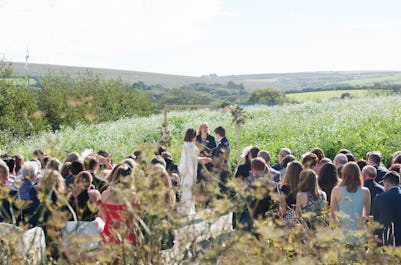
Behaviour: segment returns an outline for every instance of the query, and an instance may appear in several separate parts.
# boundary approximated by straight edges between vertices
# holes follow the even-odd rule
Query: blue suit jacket
[[[377,195],[375,200],[373,212],[374,217],[375,221],[379,222],[383,227],[385,231],[390,228],[392,223],[394,224],[394,230],[395,242],[397,246],[401,245],[401,188],[397,186],[387,191]]]

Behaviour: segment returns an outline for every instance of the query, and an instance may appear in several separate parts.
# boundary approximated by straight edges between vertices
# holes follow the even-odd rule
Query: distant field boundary
[[[197,83],[203,83],[212,84],[216,83],[225,84],[230,81],[234,82],[238,84],[242,83],[247,90],[251,90],[270,87],[277,88],[283,91],[305,91],[305,89],[336,88],[342,87],[347,88],[356,88],[375,87],[376,84],[385,87],[385,85],[401,85],[401,71],[336,71],[285,73],[275,73],[219,76],[216,74],[205,74],[201,76],[189,76],[125,70],[82,67],[30,63],[29,66],[29,75],[32,77],[39,77],[51,72],[64,72],[73,75],[81,74],[89,71],[97,74],[101,74],[106,78],[120,78],[129,83],[141,81],[148,85],[161,85],[166,88],[178,88],[187,85]],[[15,75],[20,76],[25,76],[26,72],[24,68],[25,63],[12,62]]]
[[[310,101],[327,100],[335,98],[340,98],[344,96],[347,97],[363,97],[376,94],[384,94],[392,92],[392,90],[378,89],[345,89],[343,90],[337,89],[335,90],[326,90],[318,91],[304,92],[290,93],[286,93],[286,95],[289,99],[301,102]]]

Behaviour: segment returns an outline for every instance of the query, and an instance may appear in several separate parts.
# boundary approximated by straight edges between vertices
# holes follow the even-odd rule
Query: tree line
[[[145,91],[135,88],[119,79],[106,79],[100,75],[89,72],[73,77],[66,73],[48,73],[40,78],[40,87],[16,85],[8,79],[13,75],[11,64],[3,59],[0,62],[0,131],[2,136],[0,142],[8,141],[13,137],[25,137],[46,130],[54,131],[67,126],[74,126],[81,123],[98,122],[116,120],[123,117],[148,115],[154,113],[154,106],[151,95]]]
[[[141,89],[150,93],[156,105],[156,108],[162,109],[165,105],[169,105],[212,104],[219,104],[222,102],[236,102],[240,101],[243,102],[248,100],[248,92],[242,83],[238,84],[230,81],[225,84],[217,83],[195,83],[186,85],[176,88],[166,88],[160,85],[146,85],[143,81],[139,81],[132,84],[132,88]]]

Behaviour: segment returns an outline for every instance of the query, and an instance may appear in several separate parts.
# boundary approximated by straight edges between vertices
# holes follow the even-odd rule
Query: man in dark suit
[[[362,175],[364,183],[364,186],[368,188],[371,194],[371,208],[370,215],[374,214],[373,213],[373,208],[375,203],[375,199],[376,195],[381,193],[384,192],[384,187],[376,182],[375,180],[376,176],[376,171],[375,167],[368,165],[362,169]]]
[[[225,153],[225,160],[227,161],[229,160],[230,152],[230,144],[227,138],[226,137],[226,133],[224,128],[220,126],[214,130],[216,137],[216,138],[219,142],[219,143],[215,149],[213,151],[213,157],[216,157],[223,149],[223,153]]]
[[[288,148],[283,148],[279,151],[278,158],[278,163],[275,164],[271,167],[274,169],[278,171],[280,171],[282,169],[280,164],[282,161],[286,156],[291,155],[291,150]]]
[[[392,245],[401,246],[401,188],[399,187],[400,181],[400,177],[398,173],[394,171],[390,171],[385,175],[383,179],[385,192],[377,195],[373,210],[374,220],[380,223],[384,227],[380,235],[383,239],[383,243],[387,245]]]

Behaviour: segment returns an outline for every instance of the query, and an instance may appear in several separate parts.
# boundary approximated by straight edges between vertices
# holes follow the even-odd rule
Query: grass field
[[[333,83],[334,84],[347,84],[353,86],[372,86],[376,83],[393,83],[400,84],[401,82],[401,77],[400,75],[396,75],[396,76],[391,75],[389,76],[376,77],[368,78],[364,78],[339,82]]]
[[[376,93],[386,93],[382,90],[364,90],[360,89],[362,90],[334,90],[320,91],[310,92],[296,93],[292,93],[286,94],[287,97],[298,102],[313,101],[322,101],[340,98],[343,93],[349,93],[352,97],[357,98],[363,97],[375,94]]]
[[[328,156],[332,158],[340,148],[348,148],[359,158],[365,157],[366,152],[373,150],[379,150],[384,154],[385,162],[388,163],[393,152],[401,149],[399,138],[401,131],[401,115],[399,115],[400,97],[387,96],[336,100],[321,103],[311,102],[300,104],[269,107],[262,106],[245,108],[246,122],[241,131],[241,149],[249,145],[256,145],[271,152],[274,160],[279,149],[286,146],[292,149],[296,157],[300,157],[304,153],[316,146],[323,148]],[[146,142],[147,157],[151,157],[161,136],[161,128],[163,121],[163,115],[154,115],[146,118],[126,118],[118,121],[99,124],[77,126],[75,129],[67,128],[55,133],[46,133],[26,139],[12,141],[1,149],[12,154],[20,153],[29,158],[35,148],[43,148],[51,155],[64,159],[67,151],[74,150],[81,152],[87,148],[108,150],[113,154],[117,161],[139,148],[144,148]],[[231,161],[235,163],[237,141],[235,125],[231,121],[231,114],[212,110],[195,110],[193,111],[177,111],[169,113],[169,125],[172,137],[170,150],[178,163],[184,133],[186,128],[193,127],[197,128],[201,122],[208,121],[210,129],[221,125],[226,128],[228,138],[232,143]]]

